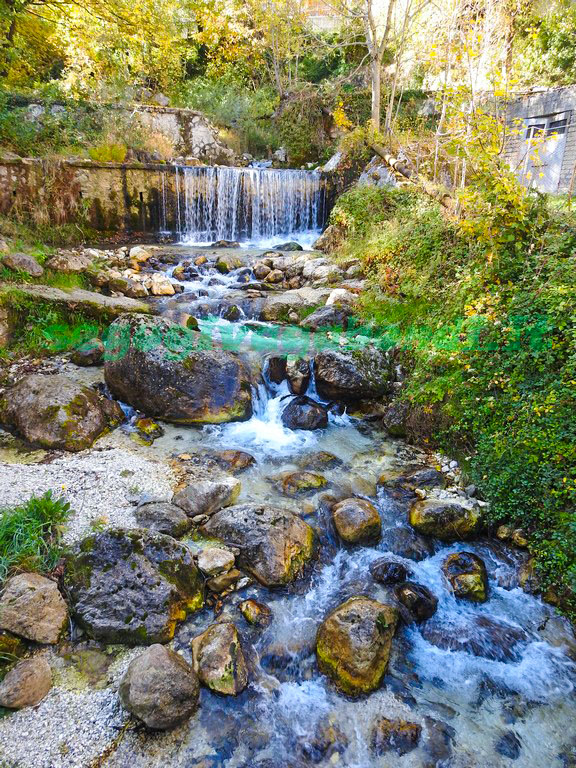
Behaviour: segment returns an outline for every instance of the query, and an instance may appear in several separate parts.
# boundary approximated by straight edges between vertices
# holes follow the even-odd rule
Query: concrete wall
[[[509,103],[507,111],[508,122],[512,125],[517,126],[522,122],[539,117],[567,117],[568,121],[565,146],[560,173],[560,178],[556,191],[565,192],[569,190],[576,162],[576,85],[553,89],[549,89],[523,94]],[[526,151],[524,132],[509,138],[506,148],[506,156],[515,167],[520,162]]]
[[[61,162],[57,164],[35,159],[0,159],[0,213],[37,222],[59,224],[84,219],[95,229],[103,231],[122,231],[157,232],[164,229],[176,231],[176,195],[174,166],[166,165],[98,163],[74,160]]]

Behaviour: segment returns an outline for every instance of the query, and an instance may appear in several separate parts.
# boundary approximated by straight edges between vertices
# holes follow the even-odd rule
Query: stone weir
[[[82,159],[50,160],[0,156],[0,213],[6,215],[27,215],[36,223],[64,224],[84,220],[95,230],[167,234],[179,238],[193,235],[193,222],[197,216],[213,223],[214,233],[223,236],[217,213],[211,218],[207,209],[218,202],[214,194],[206,195],[206,183],[224,170],[217,166],[183,167],[172,164],[132,163],[100,163]],[[298,223],[300,227],[320,228],[326,221],[331,195],[325,191],[329,185],[327,175],[316,172],[286,170],[226,168],[227,176],[237,175],[239,181],[227,186],[241,192],[244,176],[256,183],[255,177],[274,175],[274,183],[262,187],[266,194],[262,201],[262,216],[269,209],[270,220],[264,230],[269,235],[290,234],[285,227],[275,228],[274,222],[281,224],[278,206],[271,203],[271,196],[278,194],[278,201],[286,211],[305,211]],[[193,184],[199,173],[203,179],[203,185]],[[307,180],[295,180],[295,175],[306,176]],[[251,202],[250,217],[256,208]],[[286,197],[286,190],[292,190],[292,196]],[[288,214],[286,224],[294,223]],[[234,240],[239,233],[230,231]]]

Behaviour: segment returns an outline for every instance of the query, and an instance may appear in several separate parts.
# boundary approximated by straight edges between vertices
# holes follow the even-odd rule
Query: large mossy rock
[[[409,523],[417,532],[446,541],[454,541],[469,538],[478,533],[481,525],[481,512],[476,506],[462,504],[448,500],[431,498],[415,502],[410,508],[409,517]]]
[[[312,528],[299,517],[288,510],[261,504],[242,504],[226,508],[216,512],[202,528],[203,532],[240,549],[240,554],[237,558],[238,565],[249,573],[265,586],[279,586],[289,583],[300,575],[304,567],[313,556],[314,548],[314,533]]]
[[[195,671],[203,685],[216,692],[223,695],[237,695],[244,690],[248,682],[248,672],[236,626],[230,622],[214,623],[204,632],[192,640],[192,646]]]
[[[317,390],[320,396],[328,400],[337,400],[347,402],[381,397],[389,392],[394,378],[393,356],[379,349],[369,347],[361,350],[342,352],[334,350],[325,350],[318,353],[314,359],[314,368]]]
[[[6,392],[4,398],[0,400],[0,422],[15,431],[28,441],[46,448],[77,452],[90,447],[96,438],[123,421],[124,417],[123,411],[117,403],[102,396],[92,389],[62,374],[51,375],[33,374],[24,378]]]
[[[159,730],[165,730],[173,728],[187,720],[197,709],[199,696],[199,684],[194,670],[181,656],[159,644],[154,644],[131,662],[120,684],[119,695],[123,706],[149,728]]]
[[[316,649],[319,668],[325,674],[329,676],[340,690],[349,695],[357,695],[372,692],[380,686],[387,669],[392,640],[396,629],[398,614],[394,606],[384,604],[363,596],[351,598],[339,606],[323,621],[318,630],[316,642]]]
[[[130,645],[142,645],[169,641],[173,636],[176,623],[203,606],[202,578],[189,549],[169,536],[140,529],[114,529],[85,538],[68,559],[65,579],[74,615],[79,623],[93,638],[109,643],[122,643]]]
[[[110,326],[107,345],[107,359],[105,363],[105,380],[111,391],[116,397],[151,416],[170,422],[184,424],[221,423],[249,419],[252,413],[250,372],[238,356],[222,350],[205,350],[195,348],[194,343],[199,335],[163,318],[125,315],[121,317]]]

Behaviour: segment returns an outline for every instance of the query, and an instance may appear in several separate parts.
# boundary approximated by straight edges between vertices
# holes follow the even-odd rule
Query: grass
[[[61,542],[61,527],[70,516],[70,505],[60,498],[54,498],[50,491],[39,497],[33,497],[20,506],[0,511],[0,580],[4,580],[15,570],[47,572],[54,568],[62,555]]]

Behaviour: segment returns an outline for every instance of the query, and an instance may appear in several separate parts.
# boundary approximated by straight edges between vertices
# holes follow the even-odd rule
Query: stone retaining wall
[[[58,162],[26,158],[0,159],[0,214],[30,218],[35,222],[58,224],[83,220],[95,229],[103,231],[136,231],[143,232],[176,231],[176,202],[175,167],[171,165],[97,163],[89,161],[73,160]]]

